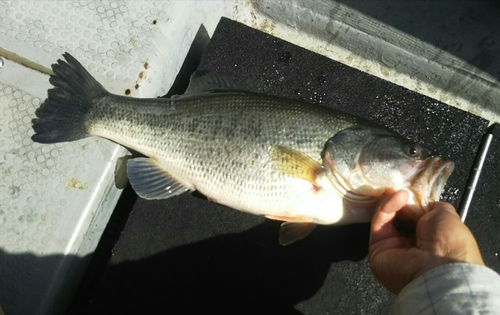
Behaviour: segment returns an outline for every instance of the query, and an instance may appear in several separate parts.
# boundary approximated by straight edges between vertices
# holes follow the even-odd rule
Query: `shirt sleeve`
[[[500,314],[500,276],[494,271],[486,267],[474,264],[460,263],[451,263],[433,269],[425,273],[410,283],[398,294],[394,307],[394,315],[432,315],[451,314],[455,315],[466,314],[478,314],[485,315]]]

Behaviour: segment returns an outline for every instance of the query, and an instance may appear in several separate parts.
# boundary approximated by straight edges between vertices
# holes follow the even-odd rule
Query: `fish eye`
[[[420,157],[421,154],[421,150],[419,146],[415,144],[409,144],[405,146],[405,153],[411,157],[415,158]]]

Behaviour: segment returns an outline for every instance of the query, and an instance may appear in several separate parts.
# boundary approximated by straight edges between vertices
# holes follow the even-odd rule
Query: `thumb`
[[[391,195],[385,200],[381,203],[374,216],[372,220],[371,226],[371,230],[370,245],[379,241],[393,236],[398,233],[392,222],[397,212],[405,206],[408,200],[409,195],[407,191],[401,190]]]

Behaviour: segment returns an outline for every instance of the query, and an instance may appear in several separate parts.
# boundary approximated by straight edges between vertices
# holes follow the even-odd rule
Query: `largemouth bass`
[[[43,144],[77,140],[91,135],[108,139],[145,155],[128,161],[127,172],[131,185],[140,197],[148,199],[168,198],[189,191],[198,190],[210,200],[238,210],[283,221],[280,233],[280,243],[286,245],[303,238],[318,224],[346,224],[370,221],[376,205],[387,190],[409,189],[415,217],[422,215],[431,201],[437,200],[454,166],[452,162],[443,160],[421,146],[388,129],[365,120],[330,108],[295,100],[238,90],[230,80],[209,72],[194,72],[185,95],[173,98],[133,98],[111,94],[87,72],[77,60],[67,53],[52,66],[53,72],[49,82],[55,87],[48,91],[48,97],[36,111],[36,117],[32,122],[35,133],[32,140]]]

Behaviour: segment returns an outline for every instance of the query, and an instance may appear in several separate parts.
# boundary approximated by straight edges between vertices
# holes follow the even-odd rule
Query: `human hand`
[[[466,262],[484,265],[478,246],[471,232],[461,221],[456,211],[451,204],[443,202],[436,202],[430,206],[430,210],[415,222],[415,234],[410,236],[398,230],[395,224],[398,220],[399,214],[403,214],[405,206],[408,200],[408,191],[398,191],[390,196],[381,203],[372,220],[371,226],[369,248],[369,259],[370,267],[376,278],[390,291],[397,294],[410,282],[427,271],[444,264],[455,262]]]

